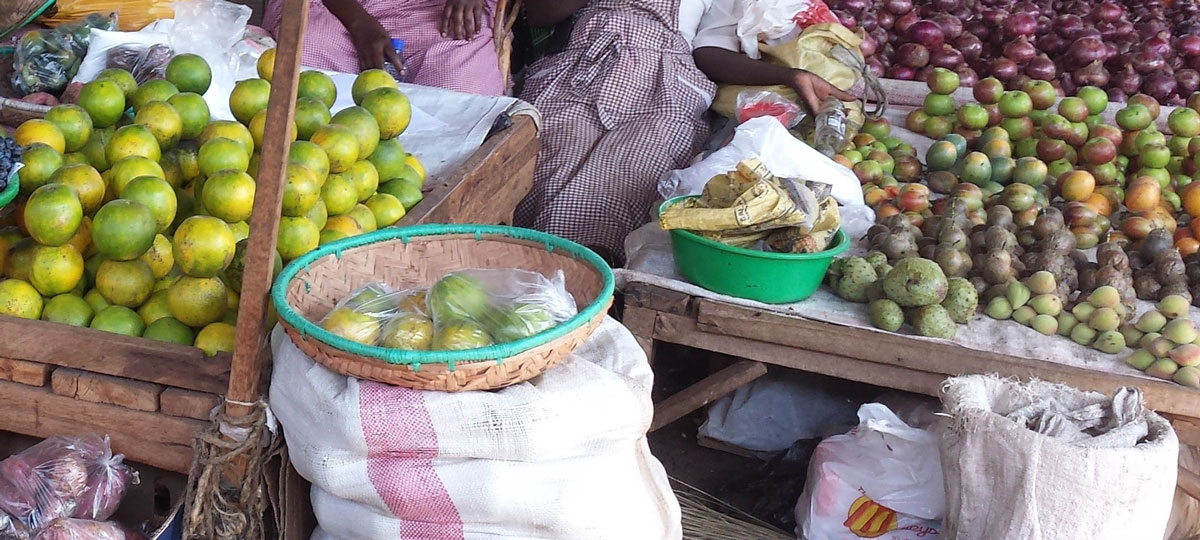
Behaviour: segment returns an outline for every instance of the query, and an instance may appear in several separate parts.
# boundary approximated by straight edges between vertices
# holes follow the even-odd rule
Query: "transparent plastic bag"
[[[13,88],[25,95],[38,92],[61,93],[74,76],[89,49],[90,33],[93,28],[112,30],[116,29],[116,13],[105,15],[94,13],[76,21],[62,25],[52,30],[40,30],[27,32],[16,45],[12,79]]]
[[[145,537],[115,522],[98,521],[79,519],[64,518],[53,521],[36,536],[33,540],[141,540]]]
[[[378,345],[384,322],[395,315],[397,305],[401,298],[392,287],[381,283],[372,283],[359,288],[338,303],[319,323],[325,330],[349,340],[368,345]]]
[[[133,74],[139,68],[139,63],[150,47],[168,44],[169,34],[151,29],[146,29],[135,32],[123,32],[94,29],[91,32],[91,41],[88,53],[82,62],[73,82],[85,83],[91,81],[103,70],[107,68],[123,69]]]
[[[0,513],[8,519],[0,519],[0,538],[30,538],[56,519],[90,515],[108,517],[115,511],[129,483],[135,481],[137,475],[122,463],[123,456],[113,455],[107,438],[92,434],[75,437],[52,437],[22,452],[0,462]]]
[[[774,92],[768,91],[746,90],[739,93],[736,100],[738,124],[740,124],[754,118],[769,116],[776,118],[781,124],[790,129],[799,124],[804,114],[801,108],[795,103]]]

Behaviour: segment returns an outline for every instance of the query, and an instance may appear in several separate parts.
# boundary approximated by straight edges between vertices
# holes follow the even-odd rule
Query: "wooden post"
[[[283,11],[264,133],[264,138],[253,210],[238,316],[235,346],[225,409],[227,414],[234,417],[250,414],[254,409],[244,404],[256,402],[259,398],[266,345],[266,314],[272,280],[284,180],[290,145],[287,135],[294,118],[293,104],[296,99],[303,43],[309,8],[309,0],[284,0]]]

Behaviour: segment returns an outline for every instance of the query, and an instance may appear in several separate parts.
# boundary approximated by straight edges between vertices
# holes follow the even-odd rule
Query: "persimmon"
[[[1184,187],[1183,191],[1179,194],[1181,198],[1183,208],[1190,216],[1195,217],[1200,216],[1200,183],[1194,182]]]
[[[1095,178],[1088,172],[1079,170],[1075,170],[1067,173],[1061,177],[1058,186],[1061,196],[1068,201],[1083,201],[1092,195],[1096,187]]]
[[[1103,193],[1093,192],[1083,203],[1093,209],[1098,213],[1105,216],[1111,215],[1113,211],[1113,207],[1108,199]]]
[[[1200,241],[1191,237],[1186,237],[1176,241],[1175,246],[1182,256],[1186,257],[1200,251]]]
[[[1124,203],[1127,208],[1134,212],[1141,212],[1150,210],[1158,206],[1161,199],[1161,187],[1157,180],[1151,177],[1145,176],[1140,176],[1131,183],[1126,191]]]

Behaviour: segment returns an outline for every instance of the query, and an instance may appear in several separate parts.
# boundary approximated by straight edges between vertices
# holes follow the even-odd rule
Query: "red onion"
[[[1110,79],[1110,74],[1099,61],[1095,61],[1074,72],[1073,80],[1079,85],[1089,86],[1106,87]]]
[[[1200,89],[1200,72],[1192,69],[1182,69],[1175,72],[1175,79],[1177,83],[1177,92],[1181,95],[1190,95]]]
[[[1003,23],[1003,27],[1006,35],[1011,38],[1019,36],[1031,36],[1035,35],[1037,28],[1037,20],[1035,15],[1025,12],[1011,14]]]
[[[916,71],[912,68],[904,65],[894,65],[886,70],[885,75],[888,78],[902,80],[915,80]]]
[[[1039,16],[1037,19],[1036,35],[1044,35],[1051,31],[1052,21],[1049,17],[1043,16]]]
[[[962,54],[948,45],[944,45],[940,48],[930,53],[930,65],[937,67],[941,67],[952,70],[965,62]]]
[[[1159,101],[1164,101],[1169,99],[1176,94],[1177,83],[1174,76],[1168,73],[1161,72],[1151,74],[1142,85],[1142,90]]]
[[[1079,87],[1073,82],[1073,79],[1070,75],[1070,73],[1064,73],[1058,78],[1063,95],[1074,95]]]
[[[1125,102],[1128,96],[1126,92],[1119,88],[1114,87],[1107,89],[1107,94],[1110,101],[1115,102]]]
[[[866,62],[867,67],[868,67],[873,75],[877,77],[885,77],[885,69],[882,63],[876,58],[872,57],[867,59]]]
[[[1031,60],[1037,54],[1037,50],[1023,35],[1017,39],[1006,44],[1003,49],[1004,56],[1012,60],[1018,64],[1023,64]]]
[[[954,10],[959,7],[959,0],[935,0],[932,2],[933,8],[938,11],[945,12],[949,12]]]
[[[1153,73],[1162,70],[1166,65],[1165,60],[1151,51],[1143,49],[1129,55],[1129,61],[1136,71],[1143,74]]]
[[[896,53],[896,59],[901,64],[915,69],[923,67],[927,65],[929,60],[929,51],[925,46],[915,43],[907,43],[900,46]]]
[[[1009,82],[1019,74],[1019,66],[1010,59],[1003,57],[994,60],[991,67],[991,75],[1005,82]]]
[[[1095,6],[1091,14],[1094,19],[1101,21],[1114,22],[1120,19],[1124,14],[1124,10],[1119,4],[1112,2],[1103,2]]]
[[[1113,23],[1101,22],[1095,25],[1098,31],[1099,31],[1102,38],[1107,42],[1119,36],[1118,27]]]
[[[1189,34],[1179,38],[1176,43],[1176,47],[1181,55],[1191,58],[1194,57],[1200,57],[1200,35]]]
[[[1070,14],[1059,15],[1053,22],[1052,27],[1057,34],[1065,38],[1071,36],[1076,32],[1083,28],[1084,24],[1082,18],[1076,15]]]
[[[965,21],[973,17],[975,13],[974,7],[968,7],[964,5],[960,5],[959,7],[949,13],[962,21]]]
[[[877,20],[879,28],[886,30],[890,30],[893,28],[895,21],[895,16],[886,11],[881,11],[877,13]]]
[[[1127,63],[1122,70],[1111,75],[1110,80],[1114,87],[1118,88],[1128,95],[1136,94],[1139,90],[1142,82],[1141,76]]]
[[[939,26],[943,33],[946,40],[952,40],[960,36],[963,31],[963,24],[960,19],[948,14],[943,13],[935,16],[932,21]]]
[[[842,25],[848,28],[853,29],[857,27],[857,20],[854,15],[846,11],[839,10],[833,12],[834,14]]]
[[[1008,13],[1004,11],[996,9],[989,9],[982,12],[982,18],[984,23],[992,27],[998,27],[1003,24],[1008,15]]]
[[[1119,53],[1119,51],[1116,46],[1110,43],[1105,43],[1102,59],[1106,62],[1115,58],[1116,58]]]
[[[896,16],[900,16],[905,14],[912,10],[913,5],[911,0],[883,0],[883,6],[887,11]]]
[[[1143,42],[1143,47],[1154,52],[1158,55],[1164,57],[1172,55],[1174,52],[1170,40],[1170,34],[1164,31],[1150,38]]]
[[[954,46],[962,55],[965,60],[973,60],[981,55],[983,48],[982,42],[976,37],[970,34],[964,33],[954,40]]]
[[[1024,73],[1033,79],[1047,81],[1054,80],[1057,71],[1054,62],[1044,55],[1030,59],[1029,63],[1025,66]]]
[[[869,32],[878,28],[877,20],[875,14],[870,11],[862,13],[858,16],[858,23],[860,27]]]
[[[861,13],[873,7],[871,0],[840,0],[841,6],[855,13]]]
[[[1084,27],[1073,34],[1071,37],[1076,40],[1087,37],[1095,38],[1099,40],[1103,41],[1103,37],[1098,28],[1092,27]]]
[[[874,38],[869,35],[863,38],[863,41],[859,44],[860,51],[864,57],[870,57],[874,55],[877,50],[878,45]]]
[[[1074,41],[1069,47],[1068,53],[1071,60],[1078,66],[1084,66],[1092,62],[1103,58],[1104,50],[1104,44],[1100,39],[1092,37],[1082,37]]]
[[[929,79],[930,74],[935,66],[928,65],[924,67],[919,69],[918,69],[915,75],[915,80],[926,81]]]
[[[944,42],[944,34],[939,26],[932,21],[926,20],[920,20],[910,26],[907,32],[908,38],[912,41],[920,44],[931,50],[935,50],[941,47]]]
[[[914,11],[910,11],[897,18],[894,25],[894,30],[896,30],[897,38],[900,35],[907,35],[909,29],[912,25],[920,20],[919,15]]]
[[[1188,67],[1200,71],[1200,57],[1194,57],[1189,60]]]
[[[1056,33],[1050,33],[1042,36],[1038,40],[1037,45],[1040,50],[1047,51],[1057,54],[1059,54],[1069,46],[1071,42],[1067,39]]]
[[[977,72],[973,69],[963,63],[953,70],[960,76],[960,86],[967,87],[973,87],[979,78]]]
[[[970,20],[964,24],[964,35],[971,35],[982,41],[988,39],[991,33],[988,25],[980,20],[976,19],[974,20]]]

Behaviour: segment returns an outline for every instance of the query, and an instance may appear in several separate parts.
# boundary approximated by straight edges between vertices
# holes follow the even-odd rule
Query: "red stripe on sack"
[[[438,454],[438,441],[421,391],[360,380],[360,421],[368,451],[367,472],[373,487],[392,513],[401,520],[399,535],[400,540],[460,540],[464,538],[462,519],[444,484],[433,467],[433,458]]]

